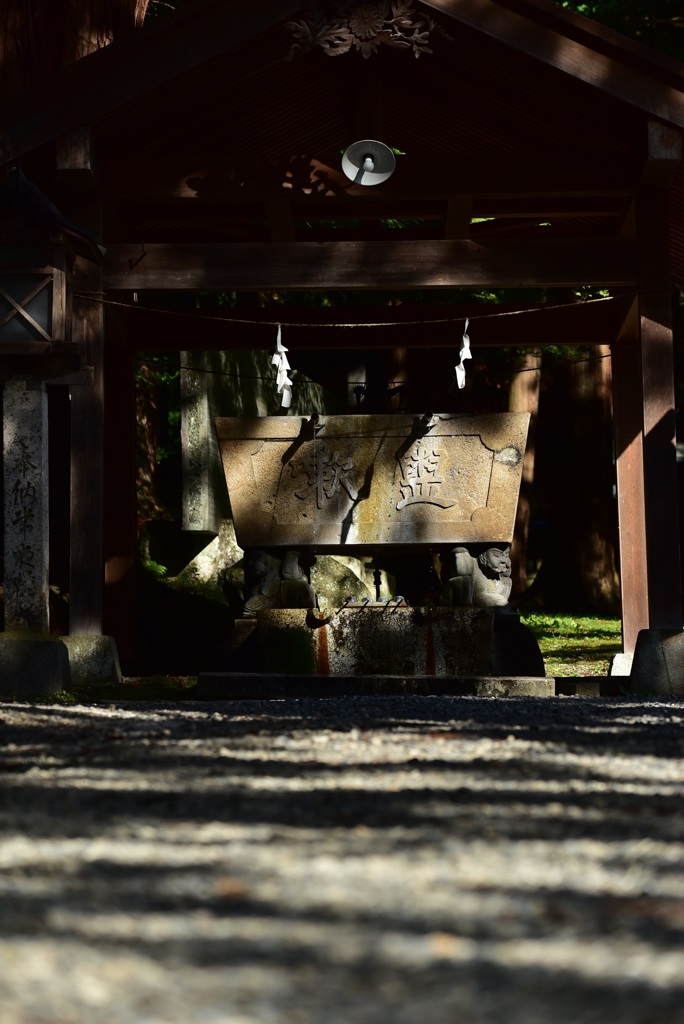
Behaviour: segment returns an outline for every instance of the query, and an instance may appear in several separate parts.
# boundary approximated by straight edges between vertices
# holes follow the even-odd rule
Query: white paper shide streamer
[[[278,325],[276,346],[276,350],[272,358],[272,363],[276,368],[276,385],[277,391],[281,396],[281,408],[290,408],[292,397],[292,381],[288,375],[287,371],[291,368],[286,354],[288,350],[281,342],[281,325]]]
[[[459,363],[455,368],[457,384],[459,389],[464,388],[465,384],[466,373],[463,360],[472,358],[470,348],[470,341],[468,333],[469,319],[466,319],[464,329],[461,347],[459,351]]]

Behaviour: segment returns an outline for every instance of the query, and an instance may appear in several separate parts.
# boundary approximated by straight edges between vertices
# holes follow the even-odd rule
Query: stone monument
[[[2,392],[3,440],[4,629],[0,632],[0,695],[21,698],[37,698],[76,686],[117,684],[122,679],[114,638],[93,634],[75,634],[59,638],[50,634],[48,573],[49,565],[48,418],[46,384],[35,379],[12,378],[4,383]]]
[[[44,383],[13,378],[5,383],[3,393],[4,572],[4,631],[0,633],[0,695],[28,698],[44,696],[68,687],[71,680],[68,651],[65,645],[49,634],[48,597],[48,512],[47,399]]]
[[[268,672],[274,664],[294,672],[338,674],[394,672],[434,675],[545,675],[537,645],[508,604],[511,587],[510,554],[529,418],[528,414],[451,415],[428,412],[421,416],[399,414],[292,417],[217,418],[216,428],[238,542],[245,552],[245,619],[241,667]],[[337,608],[320,609],[309,573],[317,555],[337,553],[370,553],[379,566],[385,557],[398,566],[439,565],[438,588],[428,602],[419,568],[407,573],[401,596],[375,594],[375,600],[344,602]]]

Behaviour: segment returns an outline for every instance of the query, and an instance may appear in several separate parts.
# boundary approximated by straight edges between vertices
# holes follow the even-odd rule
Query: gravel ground
[[[684,702],[609,699],[357,698],[315,701],[144,703],[64,707],[0,703],[0,1024],[577,1024],[680,1024],[684,1016]]]

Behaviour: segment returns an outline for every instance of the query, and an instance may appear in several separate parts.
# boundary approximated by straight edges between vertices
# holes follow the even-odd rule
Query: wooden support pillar
[[[104,484],[105,503],[104,516],[104,549],[105,571],[104,622],[106,633],[114,637],[124,673],[131,671],[135,656],[135,574],[137,535],[136,471],[136,408],[134,350],[128,342],[126,319],[117,312],[107,312],[107,335],[112,344],[107,346],[105,354],[104,377],[105,383],[104,402],[106,413],[104,436],[105,463],[107,468]]]
[[[80,280],[83,287],[87,276],[91,289],[87,295],[73,297],[73,340],[80,344],[85,364],[93,369],[90,382],[74,384],[70,387],[71,403],[71,502],[70,525],[70,634],[101,634],[103,630],[103,597],[104,575],[103,538],[103,485],[104,471],[103,448],[103,379],[104,319],[100,293],[97,287],[101,270],[90,264]]]
[[[103,555],[103,383],[104,315],[102,303],[102,267],[79,256],[74,267],[72,313],[72,341],[78,344],[84,369],[79,380],[70,385],[71,426],[70,509],[70,574],[69,633],[100,635],[103,631],[104,560]],[[79,129],[56,140],[56,173],[69,207],[69,214],[80,227],[99,239],[102,233],[102,212],[96,176],[93,167],[90,135],[87,129]]]
[[[623,235],[637,234],[638,292],[612,352],[614,416],[616,444],[624,651],[632,654],[640,628],[677,629],[682,628],[682,598],[676,458],[675,403],[672,328],[672,295],[669,268],[667,189],[682,159],[682,138],[679,132],[653,121],[648,124],[647,157],[641,184],[621,231]]]
[[[637,215],[639,266],[639,325],[643,390],[643,427],[644,491],[648,577],[649,627],[661,629],[682,629],[682,597],[676,459],[676,437],[672,326],[672,297],[668,261],[667,194],[665,188],[642,188],[637,199]]]
[[[70,476],[71,454],[70,446],[71,404],[68,384],[59,379],[47,383],[48,412],[49,492],[49,579],[51,588],[57,588],[50,594],[50,622],[52,632],[68,633],[70,613],[68,597],[70,586],[70,517],[71,497]]]
[[[612,347],[613,411],[616,460],[623,646],[624,652],[631,655],[634,651],[638,632],[649,625],[649,597],[643,466],[643,402],[638,304],[636,297],[617,341]]]

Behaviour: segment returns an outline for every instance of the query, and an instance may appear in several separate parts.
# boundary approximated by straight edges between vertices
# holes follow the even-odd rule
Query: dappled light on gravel
[[[169,1024],[206,1021],[218,1024],[501,1024],[592,1024],[611,1019],[626,1024],[684,1021],[684,813],[684,703],[614,699],[349,698],[333,700],[52,707],[0,703],[0,1024]]]

